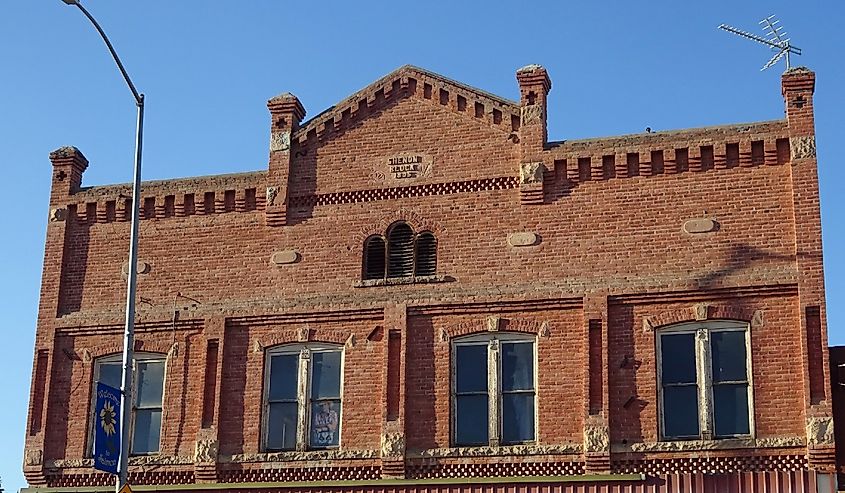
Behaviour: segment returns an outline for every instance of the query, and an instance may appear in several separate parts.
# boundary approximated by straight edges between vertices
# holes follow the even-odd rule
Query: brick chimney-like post
[[[267,104],[271,117],[270,154],[266,201],[266,218],[268,226],[281,226],[286,224],[286,214],[288,183],[290,173],[292,141],[292,134],[299,128],[299,124],[305,115],[305,110],[296,96],[289,93],[284,93],[269,100]]]
[[[543,174],[546,169],[546,164],[542,161],[544,146],[547,140],[547,126],[546,115],[548,94],[551,88],[551,82],[546,70],[541,65],[529,65],[519,69],[516,74],[520,90],[520,141],[521,159],[519,173],[520,195],[522,204],[543,204]]]
[[[798,67],[786,71],[782,77],[782,93],[784,97],[790,148],[792,189],[796,242],[796,260],[798,272],[799,304],[799,313],[802,332],[802,354],[805,369],[804,388],[806,410],[808,458],[811,469],[824,472],[833,472],[835,468],[832,411],[828,360],[822,255],[820,210],[814,121],[813,98],[815,86],[815,73],[806,68]]]
[[[51,152],[49,156],[53,167],[52,185],[50,203],[53,207],[65,205],[69,196],[79,191],[82,181],[82,176],[88,165],[88,161],[78,148],[71,146],[66,146]]]

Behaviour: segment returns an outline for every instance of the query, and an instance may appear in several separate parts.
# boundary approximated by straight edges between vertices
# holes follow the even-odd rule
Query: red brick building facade
[[[349,491],[502,490],[514,487],[534,491],[829,491],[835,467],[813,112],[814,73],[800,67],[783,74],[784,120],[581,140],[549,141],[545,127],[550,78],[540,65],[518,70],[520,102],[510,101],[414,67],[402,67],[308,121],[297,97],[286,93],[267,102],[271,117],[269,166],[266,171],[143,183],[137,340],[140,396],[135,413],[130,480],[134,485],[192,485],[195,489]],[[113,481],[91,467],[92,385],[110,378],[109,358],[121,351],[130,186],[80,186],[89,161],[74,147],[51,152],[53,179],[23,472],[33,488],[93,488]]]

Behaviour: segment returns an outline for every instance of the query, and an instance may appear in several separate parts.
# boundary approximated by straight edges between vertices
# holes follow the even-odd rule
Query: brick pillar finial
[[[284,93],[269,100],[267,105],[271,115],[270,151],[266,206],[266,221],[269,226],[281,226],[286,224],[286,211],[288,183],[290,172],[292,147],[296,144],[292,140],[292,135],[298,128],[305,115],[305,110],[297,97],[290,93]]]
[[[547,140],[547,124],[546,115],[548,94],[551,88],[551,81],[545,68],[539,65],[528,65],[517,70],[516,76],[520,89],[520,145],[521,159],[519,172],[521,203],[526,204],[543,204],[543,174],[547,169],[543,159],[544,146]]]
[[[551,81],[545,68],[539,65],[532,64],[521,68],[515,73],[520,88],[521,130],[520,141],[524,149],[530,152],[540,152],[547,139],[546,122],[547,96],[551,88]]]
[[[815,73],[804,67],[797,67],[787,70],[782,77],[782,92],[785,104],[785,110],[789,131],[793,159],[801,159],[806,154],[811,154],[815,157],[813,96],[815,87]]]
[[[50,199],[51,205],[62,205],[67,202],[68,197],[79,191],[82,181],[82,176],[88,165],[88,161],[78,148],[71,146],[66,146],[55,150],[50,153],[49,157],[53,167],[51,197]]]

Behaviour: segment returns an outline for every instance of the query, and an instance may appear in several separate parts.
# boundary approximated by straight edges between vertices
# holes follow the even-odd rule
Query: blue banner
[[[121,394],[120,390],[105,384],[97,382],[94,424],[95,429],[94,450],[94,468],[114,474],[118,474],[118,466],[121,452],[120,439]]]

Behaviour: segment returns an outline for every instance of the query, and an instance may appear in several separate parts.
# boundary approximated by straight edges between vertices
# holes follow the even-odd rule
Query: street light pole
[[[139,93],[136,89],[106,34],[94,18],[81,4],[78,0],[61,0],[66,4],[76,6],[91,22],[102,38],[128,86],[136,102],[137,113],[135,152],[133,182],[131,224],[125,320],[122,362],[121,413],[120,423],[121,439],[121,451],[119,465],[119,473],[114,490],[118,491],[127,482],[129,455],[129,444],[131,416],[134,396],[133,391],[134,327],[137,274],[140,199],[144,109],[144,95]]]

